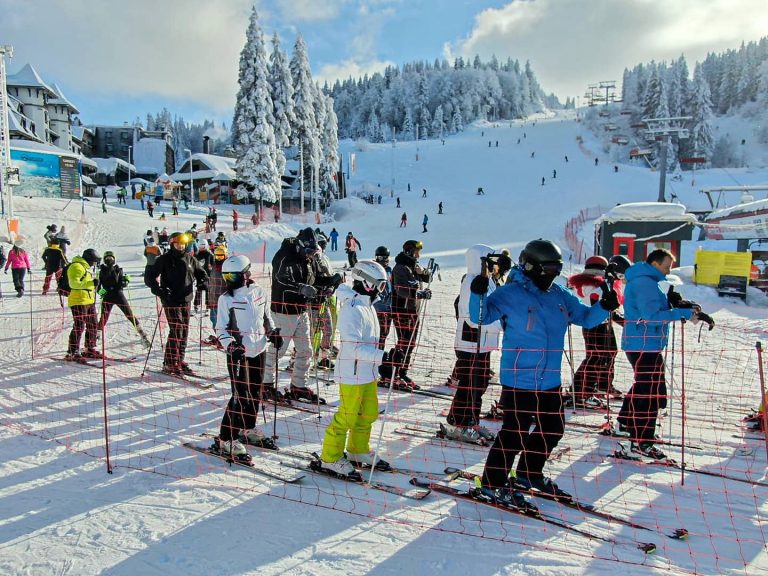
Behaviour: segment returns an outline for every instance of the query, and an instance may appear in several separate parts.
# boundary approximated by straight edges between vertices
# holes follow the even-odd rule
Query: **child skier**
[[[377,380],[379,375],[386,379],[391,379],[394,364],[401,364],[403,360],[402,353],[393,350],[388,354],[378,348],[379,336],[379,326],[376,312],[372,304],[387,284],[387,274],[383,267],[376,262],[364,260],[356,263],[351,272],[353,286],[341,285],[337,291],[337,298],[341,307],[338,322],[340,337],[340,347],[336,362],[335,379],[339,383],[340,405],[325,433],[322,453],[319,461],[312,462],[313,468],[341,477],[357,481],[362,479],[355,466],[374,466],[374,457],[369,448],[371,429],[378,415]],[[390,467],[387,462],[377,458],[375,467],[383,471]],[[344,455],[345,444],[347,449],[346,459]]]
[[[222,273],[227,289],[218,299],[218,312],[215,326],[218,338],[227,353],[227,366],[231,382],[232,393],[221,423],[219,436],[215,440],[212,451],[243,461],[251,460],[243,443],[259,446],[270,449],[277,449],[274,441],[266,436],[256,425],[263,380],[267,344],[271,343],[278,348],[282,345],[282,338],[278,330],[273,329],[273,323],[267,303],[266,293],[250,279],[250,261],[245,255],[229,257],[222,265]]]

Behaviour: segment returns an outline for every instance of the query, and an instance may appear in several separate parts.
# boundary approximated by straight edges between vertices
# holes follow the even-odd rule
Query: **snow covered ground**
[[[181,442],[216,429],[229,393],[222,354],[197,345],[197,333],[208,334],[208,322],[193,319],[188,359],[214,380],[214,390],[200,390],[149,372],[141,378],[142,361],[108,368],[104,382],[100,370],[61,363],[70,319],[55,296],[40,297],[42,236],[48,223],[66,224],[76,253],[89,246],[116,251],[118,262],[134,275],[130,294],[146,331],[155,327],[154,301],[141,283],[143,232],[158,223],[139,211],[137,201],[103,215],[97,202],[85,203],[86,221],[82,221],[78,202],[16,198],[16,207],[34,264],[30,298],[12,299],[9,278],[3,276],[0,327],[4,358],[0,392],[0,569],[2,574],[496,574],[696,573],[767,574],[766,486],[689,473],[682,484],[680,470],[642,467],[609,459],[614,442],[592,433],[602,414],[571,413],[561,445],[570,449],[546,468],[562,487],[603,509],[665,532],[684,525],[692,536],[684,543],[541,502],[542,509],[601,535],[619,539],[615,545],[435,493],[419,502],[311,475],[293,486],[238,469],[233,470],[181,447]],[[425,387],[439,385],[451,371],[454,303],[467,246],[480,242],[517,252],[528,240],[544,236],[563,244],[563,225],[581,209],[656,198],[658,174],[643,168],[622,165],[616,174],[598,139],[567,115],[519,123],[479,124],[445,141],[372,145],[357,153],[357,173],[350,179],[350,190],[383,195],[381,205],[350,199],[334,205],[335,220],[321,226],[358,236],[366,258],[382,243],[395,254],[408,237],[425,241],[422,259],[433,258],[442,266],[442,280],[435,282],[413,371]],[[661,429],[665,439],[681,442],[681,386],[686,385],[685,459],[691,466],[765,484],[766,458],[762,442],[742,435],[737,422],[759,399],[754,343],[768,334],[766,297],[751,291],[747,304],[718,299],[711,288],[683,285],[681,291],[713,313],[719,327],[711,334],[686,326],[684,375],[679,327],[674,355],[668,356],[672,402]],[[395,433],[405,425],[436,427],[447,400],[394,394],[383,432],[382,453],[391,463],[437,473],[447,465],[482,470],[486,449],[446,446],[429,439]],[[283,239],[307,224],[290,218],[254,229],[243,216],[244,230],[232,235],[228,207],[219,206],[219,222],[235,251],[251,252],[266,239],[268,260]],[[317,415],[279,409],[277,425],[280,445],[317,451],[332,410]],[[695,188],[688,180],[670,183],[680,200],[695,209],[706,205],[699,186],[767,183],[768,169],[697,171]],[[112,312],[105,347],[116,357],[144,353],[120,312]],[[107,388],[112,475],[105,472],[103,387]],[[165,222],[171,232],[202,221],[202,206]],[[625,391],[632,381],[628,363],[618,358],[616,385]],[[657,555],[647,556],[633,548],[630,539],[657,543]],[[575,363],[583,357],[580,331],[574,330]],[[379,480],[406,485],[406,475],[379,475]],[[697,243],[688,243],[681,264],[690,264]],[[321,384],[323,395],[334,401],[336,389]],[[341,250],[330,256],[339,267],[346,259]],[[159,368],[160,354],[154,350],[148,365]],[[429,215],[428,233],[420,232],[423,214]],[[676,459],[683,456],[679,447],[664,447]],[[403,210],[408,214],[408,228],[398,228]],[[570,382],[570,366],[563,363],[563,381]],[[498,387],[491,387],[486,402],[498,397]],[[271,431],[273,418],[268,408],[265,425]],[[581,233],[591,238],[589,223]]]

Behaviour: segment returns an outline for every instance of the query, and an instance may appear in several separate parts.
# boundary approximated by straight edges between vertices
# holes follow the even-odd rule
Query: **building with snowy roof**
[[[624,255],[634,262],[643,261],[653,249],[662,248],[669,249],[680,263],[681,245],[682,240],[691,240],[698,221],[695,215],[687,212],[685,205],[673,203],[645,202],[618,204],[598,218],[594,223],[595,236],[594,243],[595,253],[609,258],[614,255]]]
[[[237,161],[233,158],[201,153],[195,153],[182,164],[177,171],[169,175],[173,180],[188,187],[191,180],[194,191],[198,191],[194,198],[203,198],[199,194],[200,190],[210,191],[213,196],[223,190],[229,190],[229,184],[236,179],[235,165]]]

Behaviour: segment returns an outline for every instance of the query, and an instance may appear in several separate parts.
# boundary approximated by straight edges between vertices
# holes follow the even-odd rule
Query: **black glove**
[[[677,305],[676,308],[681,309],[700,309],[700,307],[697,303],[693,301],[685,300],[681,299]]]
[[[333,286],[334,290],[343,282],[343,277],[340,273],[336,273],[331,277],[330,281],[332,286]]]
[[[196,287],[198,291],[208,291],[208,285],[206,281],[201,281],[197,282]]]
[[[431,289],[427,288],[422,290],[417,290],[415,296],[418,299],[424,299],[428,300],[432,298],[432,293]]]
[[[405,355],[400,349],[392,348],[389,353],[385,352],[382,359],[382,364],[378,367],[379,374],[383,380],[391,380],[395,367],[401,367],[405,359]]]
[[[477,275],[472,281],[470,287],[471,292],[478,295],[484,295],[487,293],[489,285],[489,278],[481,275]]]
[[[601,284],[602,296],[599,301],[601,307],[605,310],[611,312],[617,309],[620,305],[616,291],[613,289],[608,287],[606,283]]]
[[[242,362],[245,356],[245,349],[242,345],[237,343],[233,341],[228,345],[227,349],[227,353],[230,357],[233,364],[237,364]]]
[[[667,295],[668,303],[671,308],[681,308],[680,304],[684,301],[682,295],[674,291],[674,287],[670,286],[668,290]]]
[[[276,328],[267,332],[266,337],[269,342],[274,345],[275,348],[279,350],[283,346],[284,340],[280,333],[281,328]]]
[[[317,294],[317,290],[313,286],[306,284],[302,284],[298,286],[298,293],[308,299],[314,298]]]
[[[699,311],[694,314],[693,318],[694,318],[706,323],[708,326],[709,331],[713,330],[715,326],[715,322],[713,318],[709,315],[699,310]]]

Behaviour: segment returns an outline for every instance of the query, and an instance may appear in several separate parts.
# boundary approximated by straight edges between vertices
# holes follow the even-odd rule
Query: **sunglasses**
[[[560,262],[546,262],[540,264],[541,269],[543,274],[552,275],[559,275],[563,268],[563,264]]]

